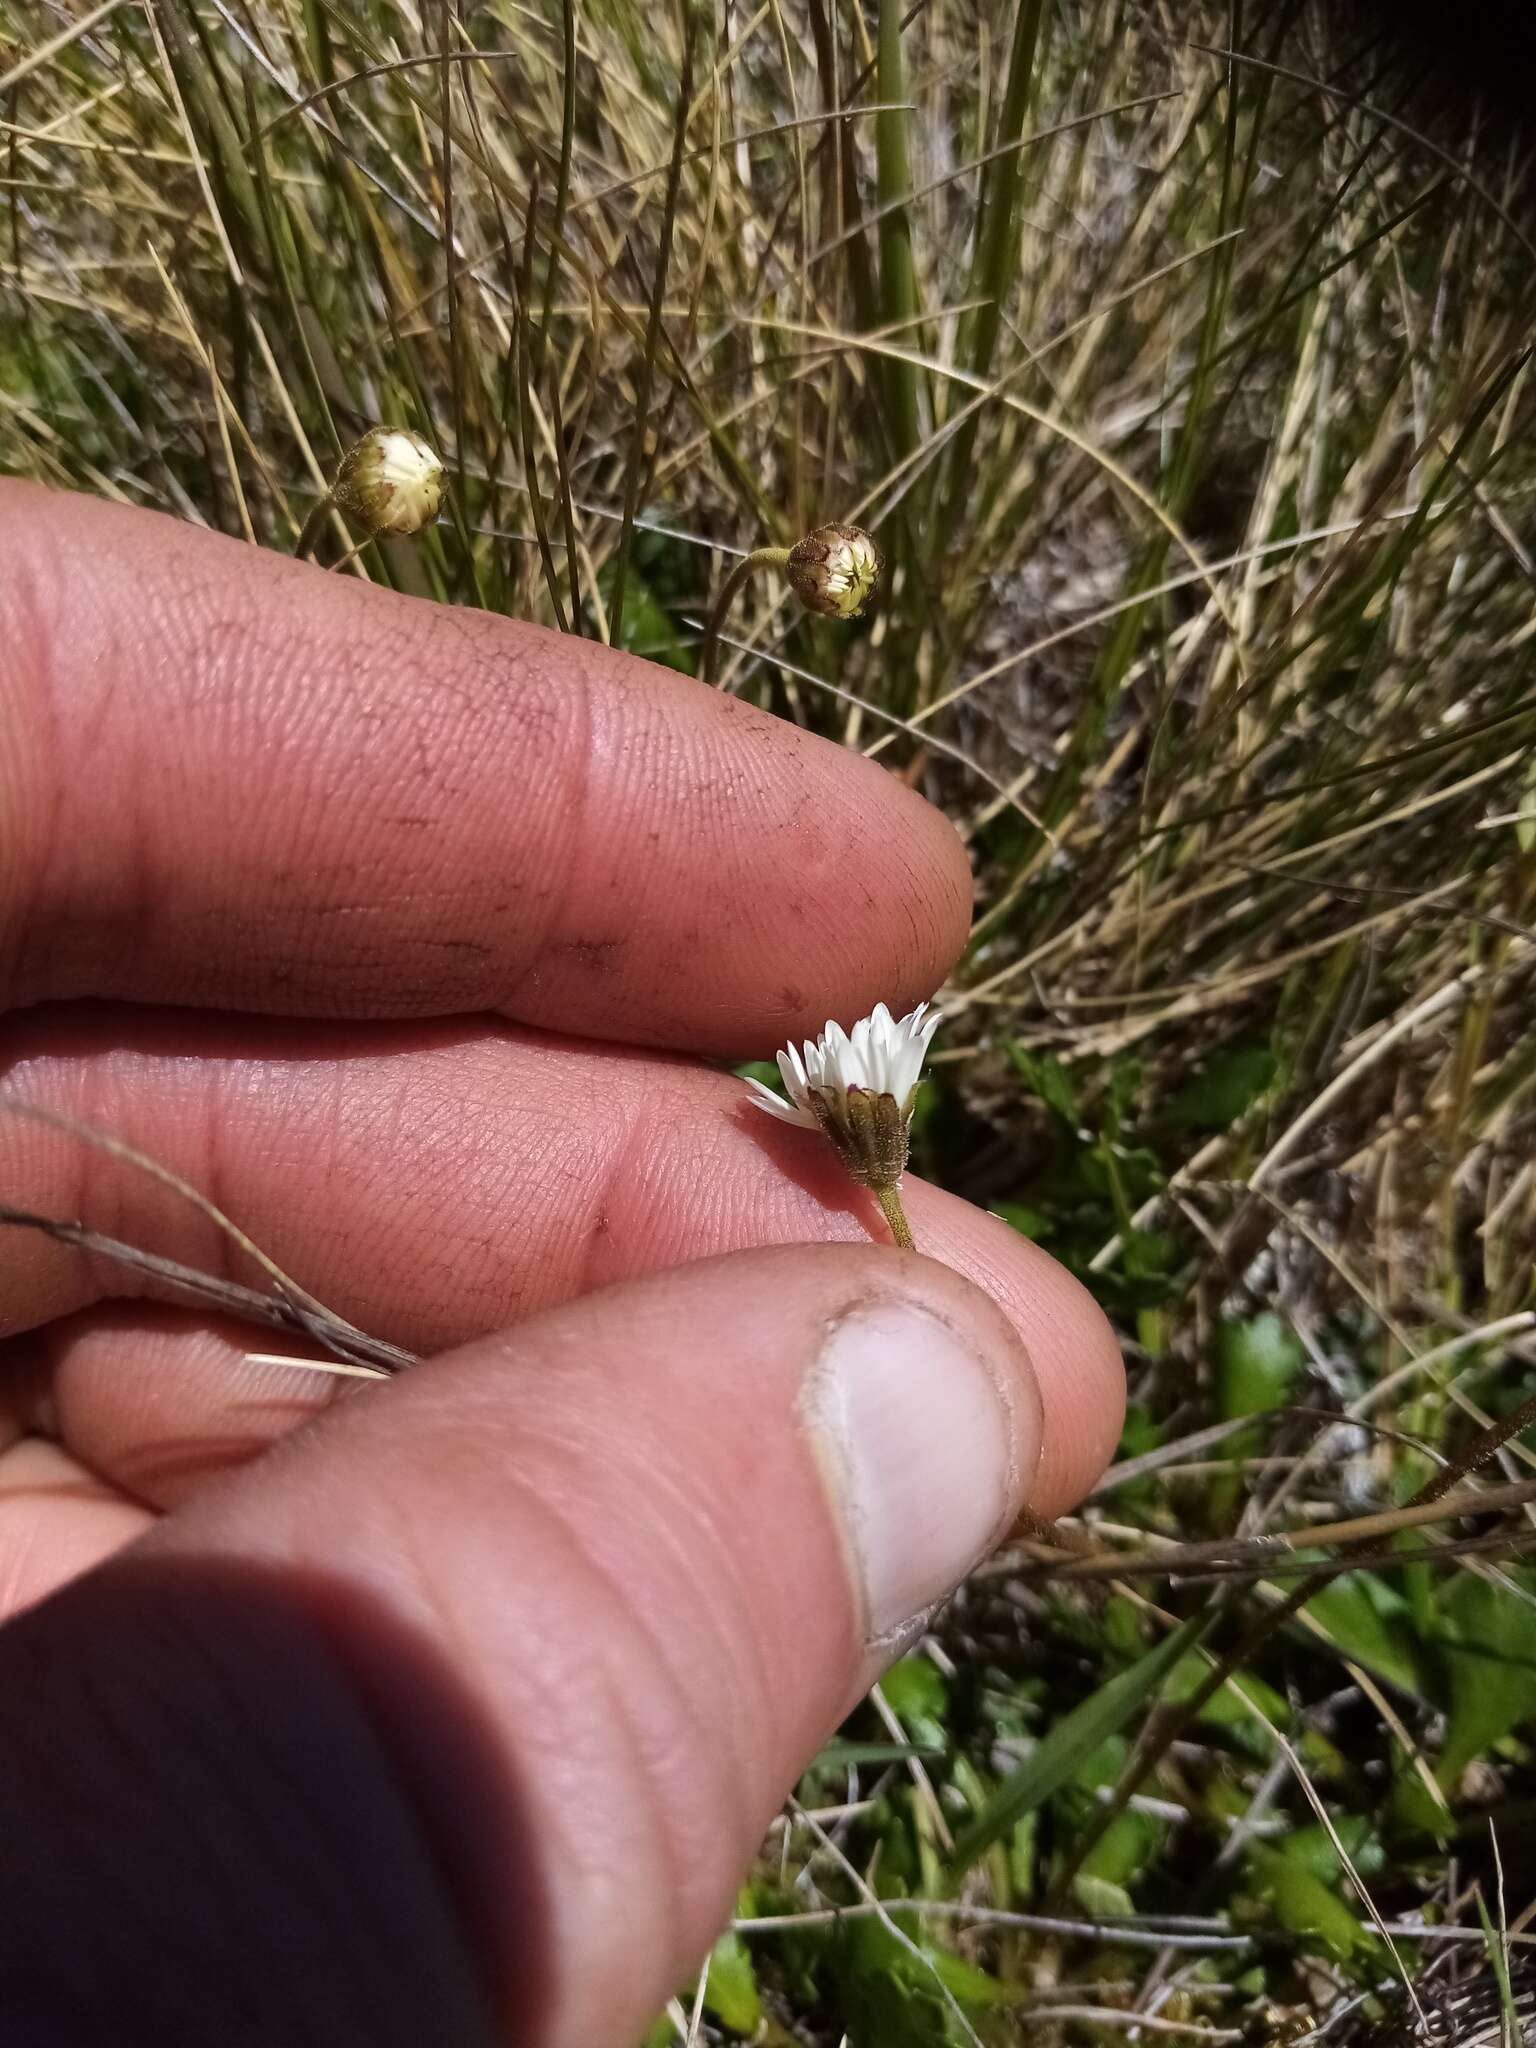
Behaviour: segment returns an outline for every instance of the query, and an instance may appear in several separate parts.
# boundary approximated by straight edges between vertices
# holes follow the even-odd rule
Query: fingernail
[[[870,1638],[884,1638],[951,1590],[999,1536],[1013,1503],[1016,1456],[1011,1384],[933,1312],[911,1301],[892,1299],[855,1308],[833,1324],[801,1398],[806,1422],[842,1524]]]

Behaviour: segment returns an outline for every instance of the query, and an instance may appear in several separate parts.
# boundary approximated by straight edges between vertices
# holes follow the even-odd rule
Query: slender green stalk
[[[558,362],[553,362],[548,387],[552,435],[554,441],[571,608],[570,629],[577,638],[582,635],[582,603],[574,502],[560,388],[561,380]]]
[[[788,562],[790,550],[780,547],[765,547],[751,552],[739,561],[727,579],[712,609],[703,641],[700,662],[700,680],[711,684],[716,681],[719,636],[732,602],[751,575],[763,567],[781,568]]]
[[[467,440],[463,367],[463,341],[454,181],[453,102],[455,67],[451,60],[455,0],[444,0],[439,12],[441,68],[440,89],[440,179],[448,373],[454,428],[453,486],[456,503],[465,503],[463,453]]]
[[[906,98],[904,54],[901,40],[903,0],[880,0],[877,91],[886,110],[876,116],[878,195],[883,212],[880,222],[882,320],[910,347],[919,345],[914,326],[919,310],[909,211],[911,184],[907,150],[907,111],[898,104]],[[896,454],[905,458],[919,448],[921,433],[917,372],[911,363],[887,356],[881,360],[889,410],[889,427]]]
[[[812,159],[823,166],[825,178],[823,237],[829,239],[835,234],[845,234],[845,269],[857,325],[867,332],[879,324],[874,278],[866,235],[862,227],[853,124],[845,120],[834,120],[816,144]],[[831,114],[840,109],[836,44],[824,0],[808,0],[808,17],[814,44],[824,107]]]
[[[1019,238],[1014,218],[1020,179],[1020,152],[1013,150],[991,162],[983,180],[969,298],[982,301],[961,334],[960,354],[974,376],[988,376],[1001,326],[1002,312],[1017,273]],[[1044,0],[1020,0],[1014,23],[1008,78],[995,141],[998,145],[1021,140],[1031,99]],[[939,535],[953,532],[957,510],[969,487],[972,454],[980,416],[977,410],[959,430],[951,447],[946,515],[935,523],[935,546]]]
[[[662,313],[673,242],[693,85],[696,21],[692,0],[683,0],[683,47],[672,154],[669,167],[656,271],[643,352],[638,368],[634,421],[626,473],[624,501],[609,614],[610,642],[620,644],[626,584],[644,460],[654,368],[662,337]]]
[[[313,508],[306,519],[295,547],[295,559],[302,560],[309,558],[318,542],[326,520],[334,508],[334,499],[328,492]]]
[[[536,166],[530,184],[514,329],[514,342],[517,358],[520,421],[525,474],[532,516],[549,598],[560,631],[568,630],[565,611],[559,593],[558,578],[549,539],[546,515],[540,490],[532,424],[533,402],[529,307],[531,290],[534,229],[538,200],[538,182]]]
[[[562,119],[560,153],[552,221],[550,229],[539,332],[536,339],[535,378],[541,371],[551,317],[555,286],[559,268],[569,199],[576,106],[576,0],[562,0]],[[580,610],[573,600],[573,610]]]

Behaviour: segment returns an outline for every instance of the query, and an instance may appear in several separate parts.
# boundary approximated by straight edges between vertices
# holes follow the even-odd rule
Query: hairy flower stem
[[[717,679],[719,635],[732,602],[750,575],[762,568],[782,568],[788,563],[790,550],[779,547],[764,547],[753,551],[739,561],[727,579],[711,612],[703,642],[700,663],[700,680],[712,685]]]
[[[302,561],[310,556],[318,542],[326,520],[335,507],[334,496],[329,492],[313,508],[303,526],[294,551],[294,558]]]
[[[886,1219],[896,1246],[901,1249],[915,1249],[914,1241],[901,1198],[898,1186],[894,1184],[888,1187],[872,1189]]]

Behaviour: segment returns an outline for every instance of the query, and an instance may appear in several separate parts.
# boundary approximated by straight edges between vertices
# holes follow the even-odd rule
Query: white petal
[[[787,1123],[813,1129],[818,1128],[817,1119],[811,1110],[785,1101],[754,1077],[747,1080],[752,1105]]]
[[[894,1060],[896,1082],[891,1091],[899,1102],[906,1103],[915,1091],[929,1046],[941,1020],[940,1013],[928,1010],[928,1004],[920,1004],[899,1026],[900,1044]]]
[[[827,1084],[826,1068],[827,1064],[821,1042],[807,1040],[804,1044],[804,1071],[808,1087],[821,1087]]]
[[[856,1077],[862,1063],[858,1052],[848,1035],[835,1021],[829,1020],[818,1045],[821,1086],[833,1089],[843,1089],[856,1084]]]
[[[777,1055],[777,1064],[789,1098],[798,1107],[805,1108],[808,1100],[806,1072],[794,1047],[789,1045]]]

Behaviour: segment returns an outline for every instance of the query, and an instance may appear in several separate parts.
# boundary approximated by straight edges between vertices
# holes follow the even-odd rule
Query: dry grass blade
[[[62,1245],[114,1263],[203,1306],[240,1320],[303,1335],[330,1348],[337,1360],[366,1365],[385,1376],[417,1362],[413,1354],[369,1336],[322,1306],[310,1307],[306,1300],[271,1296],[152,1253],[71,1222],[40,1216],[0,1203],[0,1225],[35,1231]]]

